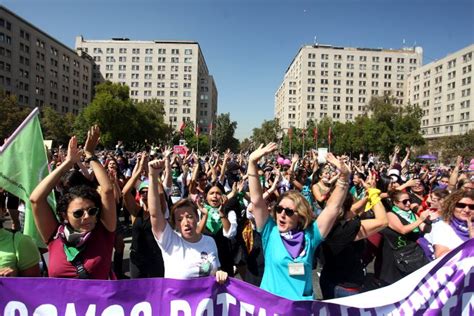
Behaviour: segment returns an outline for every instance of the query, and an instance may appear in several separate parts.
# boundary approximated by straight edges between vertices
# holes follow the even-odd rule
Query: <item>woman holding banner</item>
[[[265,259],[265,269],[262,281],[261,288],[280,296],[294,300],[310,300],[314,298],[312,282],[312,269],[314,254],[317,247],[327,235],[332,228],[343,202],[348,189],[349,171],[346,165],[329,153],[326,160],[341,170],[336,186],[324,209],[315,221],[312,208],[302,194],[296,191],[288,191],[281,195],[271,215],[263,197],[261,185],[257,173],[257,162],[264,156],[276,150],[278,146],[274,143],[270,143],[265,146],[261,145],[249,157],[248,173],[250,194],[257,230],[261,232]]]
[[[110,275],[114,240],[114,233],[116,226],[116,206],[113,187],[103,166],[94,154],[95,148],[99,141],[100,132],[97,125],[90,128],[84,148],[87,163],[89,161],[100,187],[99,191],[89,186],[81,185],[70,188],[58,201],[56,210],[60,223],[56,218],[48,202],[48,196],[63,175],[74,166],[81,156],[81,152],[77,147],[77,141],[75,135],[69,141],[67,157],[63,163],[44,179],[40,183],[30,196],[35,222],[43,241],[48,244],[49,256],[49,277],[92,279],[109,279]]]
[[[196,204],[189,199],[182,199],[176,202],[171,209],[170,218],[170,224],[165,220],[161,195],[164,194],[162,185],[158,181],[161,172],[164,168],[164,160],[154,160],[149,163],[149,177],[148,204],[153,233],[158,244],[162,251],[165,268],[165,278],[185,279],[215,275],[216,281],[222,284],[227,280],[227,273],[217,270],[220,266],[216,245],[213,239],[198,232],[198,213]],[[205,207],[200,209],[205,218],[200,221],[200,225],[205,224],[205,219],[207,215]]]

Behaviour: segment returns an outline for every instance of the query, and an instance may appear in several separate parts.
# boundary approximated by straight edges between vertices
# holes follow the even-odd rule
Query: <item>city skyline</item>
[[[105,40],[115,37],[127,37],[133,40],[190,40],[199,42],[219,92],[218,113],[230,113],[230,118],[238,123],[236,137],[242,139],[251,135],[252,129],[273,118],[275,94],[292,60],[303,45],[317,43],[341,46],[395,49],[416,44],[424,49],[423,60],[424,65],[444,57],[474,42],[474,29],[472,23],[474,16],[474,4],[469,0],[447,1],[432,1],[428,6],[422,1],[297,1],[290,3],[283,1],[228,1],[224,3],[213,1],[180,1],[155,3],[150,1],[85,1],[81,2],[61,1],[20,1],[3,1],[6,7],[46,32],[69,47],[74,48],[75,36],[82,35],[89,39]]]

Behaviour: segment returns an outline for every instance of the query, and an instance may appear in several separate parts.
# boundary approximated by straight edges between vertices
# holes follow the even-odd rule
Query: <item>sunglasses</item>
[[[275,206],[275,208],[276,214],[279,214],[283,212],[284,211],[286,215],[286,216],[290,217],[297,213],[297,212],[289,208],[283,207],[279,205]]]
[[[459,203],[459,202],[455,204],[456,208],[465,209],[467,205],[467,207],[471,210],[474,210],[474,204]]]
[[[138,193],[143,196],[143,195],[147,195],[148,193],[148,191],[147,190],[143,190]]]
[[[90,216],[95,216],[98,214],[99,210],[99,208],[95,207],[90,207],[92,208],[84,209],[78,209],[73,211],[72,214],[74,218],[78,219],[83,217],[86,211],[89,217]]]
[[[405,205],[410,203],[410,200],[409,199],[405,199],[397,202],[404,204]]]

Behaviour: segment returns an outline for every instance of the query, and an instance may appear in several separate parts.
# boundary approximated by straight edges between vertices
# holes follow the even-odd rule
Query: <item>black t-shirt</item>
[[[164,265],[161,251],[153,235],[149,217],[145,218],[143,209],[141,209],[138,214],[138,215],[133,223],[132,230],[132,238],[130,258],[132,262],[140,271],[140,276],[145,278],[154,277],[164,277]]]
[[[364,241],[353,241],[360,229],[361,223],[358,217],[348,221],[340,221],[335,223],[332,229],[322,244],[322,249],[325,261],[321,274],[321,278],[328,282],[346,287],[360,287],[364,281],[364,272],[361,258],[364,248]]]

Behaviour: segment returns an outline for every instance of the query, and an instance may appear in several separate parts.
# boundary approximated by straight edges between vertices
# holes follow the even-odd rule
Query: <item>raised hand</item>
[[[298,162],[299,158],[299,155],[298,154],[294,154],[292,157],[292,163],[294,163]]]
[[[276,150],[277,148],[277,144],[272,142],[271,142],[264,147],[262,143],[255,151],[254,151],[250,154],[249,158],[249,162],[256,162],[261,158],[267,154],[268,154]]]
[[[69,141],[67,152],[66,160],[68,160],[74,163],[76,163],[79,161],[82,154],[82,151],[78,149],[77,140],[76,136],[72,136]]]
[[[84,150],[85,154],[90,156],[94,155],[95,149],[99,142],[100,138],[100,130],[98,126],[99,125],[93,125],[89,130],[87,136],[86,142],[84,146]]]
[[[165,163],[163,159],[156,159],[152,161],[151,160],[148,164],[150,176],[158,176],[160,172],[164,169]]]

